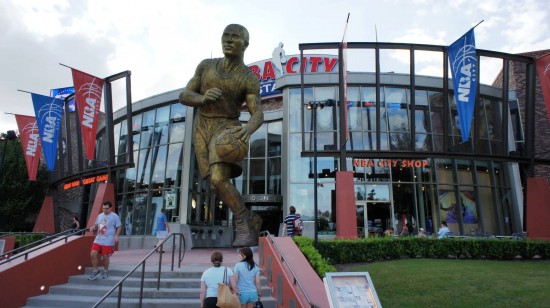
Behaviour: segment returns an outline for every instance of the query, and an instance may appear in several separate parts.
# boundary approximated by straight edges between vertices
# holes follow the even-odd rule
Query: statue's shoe
[[[244,219],[240,219],[236,220],[236,237],[233,243],[233,247],[245,247],[258,246],[258,239],[263,220],[258,214],[252,213],[247,215]]]

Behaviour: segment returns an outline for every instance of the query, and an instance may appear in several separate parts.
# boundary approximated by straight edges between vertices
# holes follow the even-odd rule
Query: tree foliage
[[[30,232],[33,228],[48,188],[48,172],[44,164],[40,163],[36,181],[29,181],[21,140],[17,138],[13,140],[4,139],[0,140],[0,227],[0,232]]]

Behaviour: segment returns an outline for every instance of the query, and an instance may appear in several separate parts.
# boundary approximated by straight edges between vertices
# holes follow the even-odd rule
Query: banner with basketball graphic
[[[550,120],[550,54],[546,55],[536,59],[536,66],[540,84],[542,90],[543,96],[545,102],[548,119]]]
[[[104,80],[72,68],[71,67],[75,92],[76,107],[77,107],[81,130],[86,153],[86,157],[89,161],[94,159],[94,155],[98,117],[102,95]]]
[[[58,141],[63,113],[63,106],[64,100],[32,93],[31,94],[37,123],[40,136],[40,140],[47,166],[49,171],[54,171],[57,151]]]
[[[473,116],[476,96],[477,72],[477,61],[474,30],[473,28],[448,47],[448,54],[451,70],[454,93],[454,97],[457,108],[459,124],[463,143],[470,139],[469,138]]]
[[[35,117],[22,115],[15,115],[18,127],[28,173],[29,181],[36,181],[37,172],[42,149],[39,134],[38,125]]]

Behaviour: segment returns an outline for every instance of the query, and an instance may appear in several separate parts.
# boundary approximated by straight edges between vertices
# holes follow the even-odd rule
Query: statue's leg
[[[232,183],[230,183],[230,176],[231,166],[221,163],[211,165],[210,183],[212,188],[216,193],[219,199],[229,206],[233,213],[235,218],[236,230],[236,238],[232,245],[236,247],[253,246],[257,246],[260,229],[262,224],[262,220],[260,216],[249,211],[244,204],[242,197],[238,191]]]

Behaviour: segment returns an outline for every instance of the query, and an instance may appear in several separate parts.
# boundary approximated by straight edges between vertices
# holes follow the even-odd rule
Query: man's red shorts
[[[93,243],[91,250],[93,250],[97,251],[101,254],[106,255],[110,255],[114,253],[114,246],[108,246],[100,245],[96,243]]]

